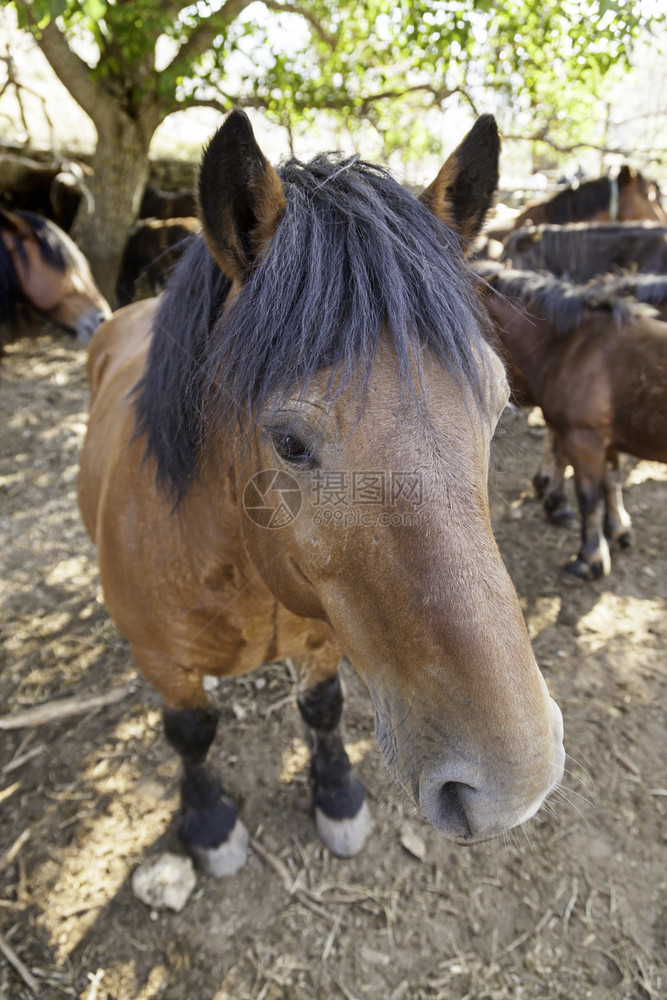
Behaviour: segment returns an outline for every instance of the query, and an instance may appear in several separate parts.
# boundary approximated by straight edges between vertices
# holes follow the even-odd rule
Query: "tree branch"
[[[95,122],[99,116],[100,108],[104,106],[105,98],[101,89],[91,77],[90,67],[71,49],[65,37],[53,21],[49,22],[44,28],[39,29],[29,5],[22,0],[16,1],[25,11],[30,29],[38,45],[57,76],[80,106]]]
[[[534,135],[503,133],[503,141],[541,142],[553,149],[557,152],[566,155],[570,154],[582,149],[590,149],[600,153],[619,156],[625,159],[652,161],[662,163],[666,162],[664,156],[664,149],[657,147],[645,149],[636,149],[634,146],[631,150],[621,147],[582,141],[566,145],[557,142],[550,137],[541,129],[540,132]]]
[[[200,99],[193,95],[191,95],[178,101],[178,104],[173,108],[172,114],[197,107],[209,108],[220,112],[226,114],[235,107],[250,106],[247,102],[244,103],[243,99],[238,97],[232,97],[223,94],[225,101],[223,102],[214,98],[206,99]],[[254,104],[252,106],[262,106],[264,105]]]
[[[48,112],[47,103],[44,97],[36,91],[20,82],[16,70],[16,66],[7,46],[7,56],[0,57],[0,61],[5,63],[7,70],[7,79],[0,89],[0,99],[10,86],[14,87],[16,99],[22,124],[27,141],[31,135],[22,98],[22,91],[36,98],[42,104],[42,112],[48,125],[52,148],[55,146],[54,137],[54,126]],[[8,120],[12,121],[11,117],[7,116]]]
[[[332,48],[336,48],[338,41],[338,37],[329,31],[307,6],[303,6],[297,3],[285,2],[280,2],[280,0],[263,0],[264,6],[271,11],[279,13],[290,13],[299,15],[306,20],[320,37]]]
[[[202,20],[179,50],[166,68],[171,68],[181,62],[187,63],[194,60],[211,48],[213,41],[220,31],[238,17],[254,0],[227,0],[221,9]]]

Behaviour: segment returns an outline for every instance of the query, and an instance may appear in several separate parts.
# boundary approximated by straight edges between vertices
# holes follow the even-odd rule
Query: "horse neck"
[[[555,343],[557,336],[554,325],[538,316],[518,298],[513,298],[493,292],[488,301],[488,308],[494,321],[496,335],[502,352],[523,374],[531,382],[540,374],[551,346]]]

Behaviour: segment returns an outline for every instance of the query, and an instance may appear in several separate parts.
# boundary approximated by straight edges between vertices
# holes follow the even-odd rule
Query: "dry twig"
[[[39,984],[2,935],[0,933],[0,950],[7,960],[14,968],[31,991],[36,995],[39,993]]]
[[[113,688],[104,694],[85,697],[75,696],[58,700],[0,717],[0,729],[8,730],[29,727],[34,727],[73,716],[82,714],[91,710],[117,703],[132,693],[135,688],[131,685],[123,685]]]

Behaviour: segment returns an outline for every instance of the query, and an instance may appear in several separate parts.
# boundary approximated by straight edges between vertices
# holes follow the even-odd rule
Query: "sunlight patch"
[[[47,585],[52,586],[67,582],[81,584],[88,584],[93,577],[94,569],[91,565],[90,560],[85,556],[75,556],[64,560],[56,564],[46,577],[45,581]]]
[[[41,888],[34,901],[43,910],[38,922],[48,931],[57,962],[63,963],[112,901],[128,878],[132,869],[164,833],[174,818],[175,793],[158,783],[149,795],[138,792],[141,776],[131,755],[123,751],[155,725],[157,711],[138,718],[123,721],[112,738],[117,749],[98,748],[90,755],[80,781],[59,796],[59,800],[79,803],[74,817],[65,823],[76,823],[71,845],[51,852],[51,859],[45,863],[36,882]]]
[[[622,597],[609,592],[603,594],[588,614],[582,617],[576,627],[582,644],[590,654],[608,645],[612,638],[630,639],[635,643],[648,634],[653,624],[665,616],[665,603],[659,599],[643,600],[630,596]]]
[[[627,487],[639,485],[648,480],[661,481],[667,481],[667,465],[658,462],[642,461],[629,472],[625,481]]]
[[[532,608],[525,612],[525,617],[530,639],[534,640],[537,636],[548,628],[556,624],[561,610],[562,600],[558,594],[553,596],[537,597]]]
[[[304,741],[300,739],[293,740],[290,748],[283,752],[279,780],[279,784],[289,784],[294,778],[298,774],[304,770],[308,764],[310,759],[310,750]]]
[[[300,739],[295,739],[288,750],[283,752],[279,780],[280,784],[289,784],[297,775],[307,768],[310,761],[310,751],[306,743]],[[375,737],[369,737],[344,745],[352,765],[357,764],[364,758],[373,745]]]

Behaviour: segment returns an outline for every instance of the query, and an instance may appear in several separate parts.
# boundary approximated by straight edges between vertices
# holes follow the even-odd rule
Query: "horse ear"
[[[198,192],[199,212],[209,249],[222,270],[230,279],[244,282],[275,232],[284,212],[285,201],[281,183],[273,167],[268,163],[256,141],[249,119],[243,111],[234,110],[211,140],[203,155],[200,171]]]
[[[12,212],[4,210],[0,210],[0,224],[2,229],[22,238],[26,238],[30,235],[32,235],[32,231],[29,225],[18,215]]]
[[[500,140],[495,119],[492,115],[487,114],[480,117],[461,143],[448,158],[435,179],[418,197],[444,223],[457,231],[465,240],[471,240],[479,233],[492,202],[497,187],[499,174],[498,164],[500,149]]]
[[[628,185],[634,180],[638,173],[633,168],[626,164],[621,166],[621,167],[617,176],[617,183],[620,188]]]

